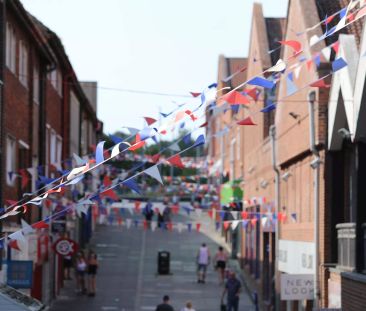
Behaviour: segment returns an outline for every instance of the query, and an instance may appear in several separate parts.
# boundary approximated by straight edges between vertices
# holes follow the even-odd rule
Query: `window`
[[[27,47],[24,41],[20,41],[19,44],[19,79],[22,84],[26,87],[28,87],[27,83],[28,79],[28,52]]]
[[[62,156],[62,140],[61,136],[57,135],[57,147],[56,145],[57,149],[56,158],[56,163],[60,165],[61,168]]]
[[[12,27],[10,23],[7,23],[6,28],[6,64],[9,69],[14,73],[16,72],[16,37],[14,28]]]
[[[48,76],[52,85],[57,92],[61,97],[62,93],[62,75],[60,71],[56,69],[49,73],[49,75]]]
[[[50,133],[50,164],[54,164],[58,161],[56,161],[57,153],[57,141],[56,132],[53,130],[51,130]]]
[[[36,104],[39,104],[40,88],[39,74],[39,70],[37,66],[34,66],[33,71],[33,99]]]
[[[6,172],[7,172],[6,176],[7,184],[12,187],[15,183],[15,176],[12,176],[16,169],[16,141],[15,139],[7,135],[6,140]]]

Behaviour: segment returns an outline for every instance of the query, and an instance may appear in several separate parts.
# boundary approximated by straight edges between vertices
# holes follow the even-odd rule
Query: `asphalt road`
[[[156,306],[161,300],[162,296],[166,294],[171,297],[171,303],[176,311],[180,311],[187,300],[191,300],[196,311],[211,311],[220,310],[220,299],[223,288],[218,284],[218,277],[212,266],[208,268],[207,284],[197,284],[195,258],[198,247],[203,242],[207,242],[212,254],[217,250],[217,244],[206,235],[195,231],[189,232],[185,229],[181,234],[177,230],[169,231],[158,229],[154,232],[132,227],[130,228],[107,225],[97,226],[92,242],[92,246],[98,254],[100,265],[97,277],[97,293],[96,297],[78,296],[75,292],[75,281],[66,281],[65,287],[58,298],[51,307],[51,311],[72,311],[76,310],[99,311],[142,311],[155,310]],[[159,250],[169,251],[171,255],[171,275],[165,276],[157,275],[157,254]],[[239,310],[254,310],[247,294],[244,289],[241,297]],[[186,216],[175,216],[174,221],[187,221]]]

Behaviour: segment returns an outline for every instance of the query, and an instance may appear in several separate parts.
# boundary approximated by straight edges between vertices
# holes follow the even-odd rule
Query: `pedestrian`
[[[96,276],[98,267],[97,254],[92,250],[90,250],[88,256],[88,294],[90,297],[94,297],[96,293]]]
[[[174,309],[170,304],[170,299],[168,295],[165,295],[163,298],[163,302],[157,306],[155,311],[174,311]]]
[[[205,283],[205,279],[206,275],[207,267],[209,265],[210,261],[210,252],[206,244],[204,243],[202,243],[202,244],[198,251],[197,258],[198,272],[197,270],[198,278],[198,283]]]
[[[227,311],[238,311],[239,301],[239,297],[241,289],[241,285],[240,281],[236,278],[235,272],[231,271],[229,277],[222,295],[222,302],[223,302],[225,294],[227,294]]]
[[[76,262],[76,276],[77,288],[77,292],[80,294],[86,293],[85,280],[85,274],[87,267],[87,265],[84,254],[81,250],[77,255]]]
[[[180,310],[182,311],[195,311],[195,309],[193,309],[193,307],[192,302],[189,301],[187,302],[185,307]]]
[[[219,277],[219,281],[220,285],[224,284],[225,276],[225,270],[228,258],[228,256],[226,252],[224,250],[222,246],[221,245],[218,249],[218,251],[215,256],[215,267],[218,273]]]
[[[154,214],[152,202],[151,204],[150,199],[146,204],[143,211],[143,215],[145,216],[145,219],[149,227],[150,227],[151,222]]]
[[[63,257],[64,276],[64,279],[67,280],[72,280],[72,279],[70,275],[70,271],[73,265],[72,257],[71,255],[67,255]]]

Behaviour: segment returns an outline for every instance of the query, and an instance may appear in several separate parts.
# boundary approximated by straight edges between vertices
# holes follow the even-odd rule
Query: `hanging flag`
[[[201,224],[200,223],[196,223],[196,231],[199,232],[200,232]]]
[[[265,108],[262,109],[261,112],[266,113],[267,113],[271,111],[276,109],[276,103],[275,105],[272,101],[268,100],[267,99]]]
[[[255,123],[254,122],[250,116],[242,120],[237,122],[238,125],[247,125],[251,126],[254,125],[258,125]]]
[[[183,142],[187,145],[189,145],[191,141],[191,134],[189,133],[187,134],[183,137]]]
[[[287,89],[286,96],[290,96],[297,92],[298,90],[298,89],[294,82],[292,82],[290,78],[287,75],[286,81],[286,85]]]
[[[250,103],[248,99],[243,95],[240,93],[236,91],[230,91],[230,92],[222,96],[222,100],[223,100],[232,105],[241,104],[246,105]]]
[[[22,229],[23,234],[26,235],[34,232],[34,229],[23,219],[21,219],[21,223]]]
[[[199,135],[194,144],[192,147],[197,147],[205,144],[205,137],[202,133],[201,135]]]
[[[73,153],[73,157],[75,161],[76,165],[77,166],[81,166],[86,165],[87,161],[78,156],[77,154]]]
[[[118,144],[123,142],[123,139],[115,135],[110,134],[109,136],[113,142],[114,144]]]
[[[291,219],[292,218],[294,222],[297,222],[297,214],[296,213],[292,213],[291,215]]]
[[[181,160],[181,158],[179,154],[177,154],[167,159],[167,161],[171,164],[180,168],[184,168],[184,166]]]
[[[228,229],[230,226],[230,222],[228,221],[224,221],[223,224],[225,230],[229,230]]]
[[[272,81],[265,79],[261,77],[256,77],[247,82],[247,84],[259,86],[264,88],[271,89],[275,86],[275,83]]]
[[[289,46],[293,49],[296,54],[297,54],[302,50],[302,46],[300,42],[295,40],[289,40],[287,41],[279,41],[280,44]]]
[[[169,146],[168,149],[173,150],[171,151],[179,152],[180,150],[180,148],[177,142],[175,142]]]
[[[160,156],[161,156],[159,153],[154,155],[151,157],[151,160],[155,163],[159,162]]]
[[[95,157],[96,163],[97,165],[102,162],[104,161],[103,150],[105,141],[102,141],[98,143],[96,148]]]
[[[255,88],[251,89],[244,92],[249,96],[255,101],[257,101],[260,93],[260,90],[256,89],[258,88]]]
[[[163,185],[164,184],[160,173],[158,168],[157,165],[154,165],[144,171],[144,173],[150,176],[156,180],[161,184]]]
[[[287,66],[285,62],[281,59],[279,59],[276,64],[277,65],[275,65],[267,70],[265,71],[270,72],[281,72],[285,71]]]
[[[312,87],[325,88],[330,88],[331,85],[330,84],[326,84],[324,80],[326,78],[322,78],[322,79],[316,81],[309,85]]]
[[[149,138],[155,134],[153,129],[149,127],[146,127],[142,129],[139,134],[140,136],[140,140],[144,141],[145,140]]]
[[[13,249],[20,251],[21,251],[21,250],[18,244],[17,240],[12,240],[8,242],[8,246]]]
[[[242,219],[248,219],[248,212],[244,211],[240,213],[242,214],[241,215]]]
[[[149,117],[144,117],[145,120],[149,126],[157,121],[156,119]]]
[[[134,178],[130,178],[122,182],[122,184],[139,194],[141,194],[141,191],[138,185],[135,181]]]
[[[231,225],[232,230],[235,230],[237,227],[240,221],[238,220],[234,220]]]
[[[252,218],[250,221],[252,226],[255,226],[258,220],[257,218]]]
[[[202,128],[207,126],[208,124],[207,120],[206,122],[199,126],[199,128]]]
[[[48,229],[49,227],[49,226],[46,222],[42,221],[38,221],[40,222],[35,222],[37,223],[32,224],[32,228],[37,229]]]
[[[244,220],[243,219],[242,224],[243,229],[246,229],[248,225],[249,221],[248,220]]]
[[[191,95],[195,98],[200,96],[202,94],[198,92],[190,92]]]
[[[332,62],[332,71],[335,72],[336,72],[344,68],[348,65],[342,57],[341,57],[337,59]]]

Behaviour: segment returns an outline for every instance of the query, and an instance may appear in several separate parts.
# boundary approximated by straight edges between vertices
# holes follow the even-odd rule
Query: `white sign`
[[[279,240],[279,270],[286,273],[291,274],[314,274],[314,257],[315,244],[311,242],[305,242],[285,240]]]
[[[281,300],[312,300],[314,297],[314,275],[301,275],[281,274]]]

